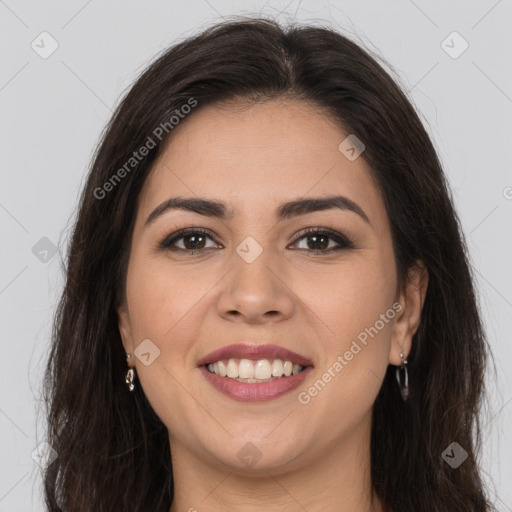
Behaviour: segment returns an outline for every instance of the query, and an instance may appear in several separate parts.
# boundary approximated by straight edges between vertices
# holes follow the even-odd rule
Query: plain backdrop
[[[0,512],[43,511],[39,467],[33,456],[44,439],[44,424],[41,412],[41,381],[48,351],[52,318],[63,284],[62,267],[78,197],[98,138],[120,97],[146,65],[164,48],[232,14],[258,14],[284,21],[289,19],[332,26],[383,57],[396,71],[434,141],[450,183],[475,270],[482,309],[496,364],[497,378],[489,378],[490,409],[485,417],[482,465],[499,510],[512,512],[512,336],[512,226],[511,118],[512,110],[512,0],[451,1],[395,0],[386,2],[353,0],[234,1],[225,0],[151,1],[0,1],[0,132],[1,154],[0,223],[1,234],[0,297],[1,330],[0,405]]]

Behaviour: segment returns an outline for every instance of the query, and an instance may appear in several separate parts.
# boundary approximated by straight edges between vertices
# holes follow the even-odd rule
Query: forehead
[[[139,202],[141,216],[147,217],[151,210],[171,196],[210,197],[226,202],[235,215],[254,215],[257,206],[261,215],[269,213],[268,206],[299,197],[341,194],[361,205],[370,218],[385,216],[384,204],[374,184],[370,170],[361,156],[351,161],[339,150],[339,146],[349,135],[342,126],[314,105],[299,101],[285,100],[248,105],[234,102],[200,108],[175,129],[145,183]]]

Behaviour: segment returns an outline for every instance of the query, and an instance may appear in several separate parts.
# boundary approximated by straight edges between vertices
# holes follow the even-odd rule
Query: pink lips
[[[201,366],[200,370],[206,379],[220,392],[233,399],[240,401],[263,401],[276,398],[296,388],[307,378],[313,367],[309,366],[299,373],[288,377],[284,376],[272,381],[259,383],[250,383],[240,382],[230,378],[222,377],[210,372],[205,366]]]
[[[207,364],[230,358],[242,358],[254,360],[261,359],[267,359],[271,360],[275,359],[288,360],[294,364],[298,364],[305,367],[312,366],[312,362],[307,358],[288,349],[275,345],[268,344],[266,345],[250,345],[241,343],[227,346],[214,351],[200,359],[197,363],[198,366],[206,366]]]
[[[299,386],[311,372],[313,368],[312,362],[305,357],[292,351],[276,345],[256,345],[236,344],[221,348],[200,359],[197,363],[202,374],[218,391],[231,398],[240,401],[263,401],[273,399],[283,395]],[[263,359],[271,360],[276,359],[287,360],[305,367],[303,371],[295,375],[281,377],[268,382],[254,383],[248,383],[217,375],[209,371],[206,366],[210,363],[232,358],[237,359],[243,358],[252,360]]]

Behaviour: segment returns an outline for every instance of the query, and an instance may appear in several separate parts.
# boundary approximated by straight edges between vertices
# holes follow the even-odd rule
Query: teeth
[[[258,361],[255,367],[254,376],[257,379],[263,380],[266,379],[270,379],[272,375],[272,368],[269,361],[267,360],[258,360]]]
[[[251,360],[245,359],[241,359],[238,369],[238,377],[240,378],[247,379],[251,379],[255,378],[255,369],[254,365]]]
[[[225,364],[221,361],[217,362],[219,373],[215,372],[215,364],[213,368],[214,369],[214,373],[216,373],[223,377],[225,377],[227,374],[227,369]]]
[[[284,372],[283,369],[283,363],[281,360],[277,359],[273,361],[272,368],[272,375],[276,377],[282,376]]]
[[[233,359],[230,359],[227,366],[227,377],[232,378],[236,378],[239,376],[238,373],[238,367]],[[212,370],[210,371],[214,371],[214,368],[212,364]]]
[[[234,358],[228,359],[227,366],[223,360],[208,364],[207,368],[211,372],[221,376],[244,382],[267,382],[283,376],[289,376],[298,374],[305,368],[298,364],[294,364],[288,360],[274,359],[272,363],[269,359],[260,359],[256,361],[245,359],[240,359],[238,363]]]

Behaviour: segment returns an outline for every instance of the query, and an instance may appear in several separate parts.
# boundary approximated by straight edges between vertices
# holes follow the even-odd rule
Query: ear
[[[133,340],[131,323],[127,306],[127,305],[124,301],[117,307],[118,321],[118,325],[123,345],[126,353],[133,354]]]
[[[427,269],[421,260],[417,260],[414,265],[410,267],[404,290],[401,291],[398,299],[396,308],[397,314],[393,325],[392,336],[392,340],[389,355],[389,364],[400,366],[402,362],[399,353],[403,353],[406,359],[412,347],[412,339],[418,328],[420,323],[422,310],[428,285],[428,281],[429,277]]]

